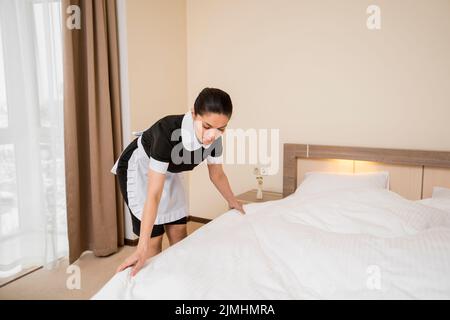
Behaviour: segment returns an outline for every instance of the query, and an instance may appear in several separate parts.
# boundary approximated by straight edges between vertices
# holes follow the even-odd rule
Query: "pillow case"
[[[296,195],[306,196],[317,195],[341,190],[374,188],[377,189],[389,189],[389,172],[376,172],[351,174],[341,173],[315,172],[307,172],[303,181],[298,187],[295,192]]]
[[[425,199],[417,201],[419,203],[426,206],[442,210],[450,214],[450,198],[427,198],[429,199]]]
[[[450,189],[441,187],[434,187],[433,189],[432,198],[445,198],[450,199]]]
[[[424,205],[442,210],[447,212],[450,213],[450,189],[441,187],[434,187],[433,189],[432,198],[422,199],[424,200],[419,200],[418,203],[420,203]]]

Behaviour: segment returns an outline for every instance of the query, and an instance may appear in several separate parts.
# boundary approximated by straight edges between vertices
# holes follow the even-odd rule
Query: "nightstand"
[[[275,200],[279,200],[283,198],[282,193],[267,191],[263,191],[263,199],[260,200],[256,199],[257,190],[256,189],[241,194],[235,197],[243,204],[256,203],[257,203]]]

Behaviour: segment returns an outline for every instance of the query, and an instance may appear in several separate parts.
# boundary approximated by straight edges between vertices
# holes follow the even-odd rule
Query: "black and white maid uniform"
[[[206,160],[208,164],[218,164],[223,162],[222,136],[209,145],[202,145],[195,135],[194,122],[191,111],[183,115],[172,115],[162,118],[145,131],[134,134],[138,137],[128,145],[112,168],[111,172],[117,175],[123,197],[130,211],[133,225],[133,231],[136,235],[140,235],[140,224],[147,195],[148,175],[149,169],[166,175],[163,189],[151,237],[155,237],[164,234],[164,224],[175,224],[186,223],[187,208],[184,190],[179,173],[192,170],[198,165]]]

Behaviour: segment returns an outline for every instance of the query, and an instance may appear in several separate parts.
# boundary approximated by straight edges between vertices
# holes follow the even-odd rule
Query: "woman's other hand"
[[[232,199],[228,204],[230,209],[234,209],[238,210],[241,214],[245,214],[245,212],[242,205],[237,199]]]
[[[151,256],[148,245],[143,243],[139,242],[138,246],[134,253],[124,260],[124,262],[117,268],[116,273],[120,272],[124,270],[129,267],[132,267],[131,276],[133,277],[138,273],[145,263]]]

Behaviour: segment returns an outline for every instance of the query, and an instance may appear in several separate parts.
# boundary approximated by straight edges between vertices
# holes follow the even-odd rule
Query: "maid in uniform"
[[[129,267],[133,267],[131,274],[133,277],[141,268],[147,259],[161,252],[162,236],[167,231],[170,246],[187,236],[186,226],[187,218],[187,211],[185,195],[179,173],[192,170],[203,161],[207,161],[210,179],[215,186],[228,203],[230,207],[244,213],[242,206],[235,197],[231,189],[227,178],[222,168],[222,135],[232,114],[232,103],[228,94],[220,89],[206,88],[199,95],[194,104],[194,109],[183,115],[170,115],[159,120],[148,129],[138,134],[136,139],[128,145],[112,169],[112,173],[117,175],[122,194],[131,214],[133,232],[140,237],[136,251],[119,266],[117,272],[121,271]]]

